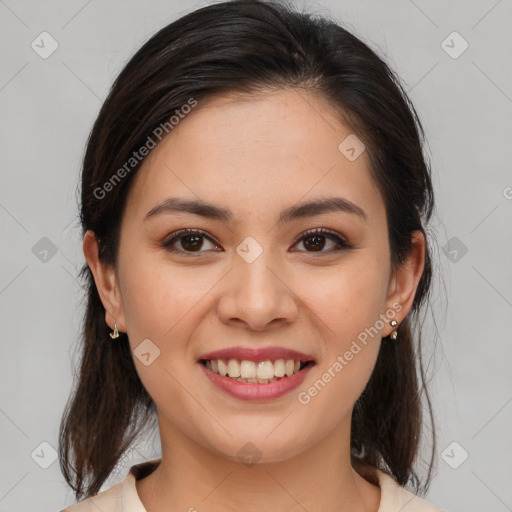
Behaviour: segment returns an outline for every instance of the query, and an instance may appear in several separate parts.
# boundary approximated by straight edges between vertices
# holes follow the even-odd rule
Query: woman
[[[116,80],[91,132],[83,164],[81,214],[88,295],[79,381],[61,422],[59,463],[79,502],[65,511],[154,512],[181,510],[262,510],[439,511],[417,495],[426,490],[431,478],[435,440],[426,484],[422,489],[414,468],[422,429],[421,398],[423,371],[419,354],[420,328],[415,322],[429,295],[432,269],[430,245],[425,228],[434,208],[430,171],[422,152],[423,132],[415,111],[393,73],[370,48],[333,21],[298,13],[285,4],[245,0],[213,4],[191,13],[160,30],[131,59]],[[132,467],[122,482],[99,494],[100,488],[137,436],[157,417],[163,456]]]

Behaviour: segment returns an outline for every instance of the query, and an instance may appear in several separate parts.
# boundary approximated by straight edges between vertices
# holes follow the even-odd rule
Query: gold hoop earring
[[[390,325],[394,328],[393,332],[389,335],[392,340],[396,340],[397,338],[397,329],[398,323],[396,320],[392,320],[390,323]]]
[[[110,333],[110,337],[113,339],[115,339],[119,337],[119,333],[117,325],[117,322],[115,322],[114,331]]]

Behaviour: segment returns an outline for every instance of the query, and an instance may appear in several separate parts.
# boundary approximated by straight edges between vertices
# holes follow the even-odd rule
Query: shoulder
[[[129,474],[125,480],[102,492],[94,496],[88,498],[82,501],[69,506],[60,512],[96,512],[100,510],[103,512],[121,512],[123,509],[122,499],[123,491],[129,477]]]
[[[445,512],[433,504],[418,496],[403,487],[390,475],[376,468],[367,466],[361,472],[362,476],[379,485],[381,492],[381,499],[378,512]]]
[[[130,512],[146,512],[144,507],[138,496],[135,483],[137,479],[142,478],[153,471],[158,466],[160,459],[152,460],[131,466],[127,475],[123,481],[113,486],[109,489],[67,507],[59,512]]]
[[[381,502],[379,512],[397,511],[406,512],[443,512],[440,508],[420,497],[414,494],[398,484],[390,475],[380,471],[379,479],[381,488]]]

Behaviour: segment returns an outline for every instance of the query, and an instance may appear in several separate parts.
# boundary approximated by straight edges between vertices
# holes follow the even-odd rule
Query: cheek
[[[383,309],[387,293],[387,268],[382,257],[369,251],[361,253],[352,253],[342,264],[331,267],[327,267],[316,272],[302,273],[296,283],[297,293],[321,321],[327,339],[331,340],[330,345],[337,345],[341,350],[348,340],[354,338],[364,329],[374,325]]]
[[[176,266],[156,258],[134,250],[124,254],[131,254],[129,263],[123,267],[127,270],[119,276],[122,283],[123,304],[128,335],[136,370],[144,386],[157,403],[165,403],[169,393],[173,395],[175,401],[180,399],[181,387],[176,383],[176,379],[183,383],[189,378],[188,364],[192,359],[191,351],[194,347],[189,342],[210,305],[208,299],[215,285],[222,278],[222,273],[206,272],[199,272],[197,267]],[[142,350],[145,346],[144,352],[151,352],[151,362],[148,366],[138,355]]]
[[[339,404],[338,419],[348,412],[362,392],[373,370],[379,351],[381,339],[381,331],[385,324],[380,317],[385,303],[387,278],[386,267],[382,263],[382,256],[368,252],[364,254],[355,254],[342,265],[325,272],[323,277],[317,274],[315,278],[316,286],[311,280],[305,279],[301,284],[302,296],[307,298],[308,306],[315,314],[313,318],[324,340],[321,366],[318,370],[319,378],[311,389],[305,390],[307,394],[320,408],[327,407],[330,401]]]
[[[159,407],[166,405],[172,396],[172,403],[181,403],[182,390],[176,381],[184,383],[187,376],[184,363],[187,351],[187,343],[197,324],[194,307],[200,307],[201,299],[212,285],[205,282],[201,289],[197,281],[197,272],[193,268],[183,269],[160,263],[156,265],[154,259],[132,251],[129,266],[123,267],[128,270],[121,276],[124,312],[129,340],[137,373],[147,391]],[[144,353],[150,353],[149,357],[143,358]]]
[[[141,258],[131,258],[129,270],[122,276],[123,288],[123,304],[128,332],[134,339],[143,338],[153,338],[162,344],[178,330],[182,333],[186,328],[186,319],[188,315],[193,316],[193,309],[212,286],[204,279],[198,279],[198,271],[192,267],[180,267],[169,264],[161,263],[156,264],[154,259],[141,255]]]

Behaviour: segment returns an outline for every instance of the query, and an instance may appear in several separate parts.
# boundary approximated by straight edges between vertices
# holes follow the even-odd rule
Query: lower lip
[[[231,378],[222,376],[211,371],[203,364],[199,362],[199,366],[211,382],[217,387],[228,394],[236,398],[249,401],[269,401],[283,396],[299,386],[304,380],[309,371],[314,365],[309,365],[300,371],[288,377],[284,377],[277,381],[265,384],[253,383],[245,383],[239,382]]]

